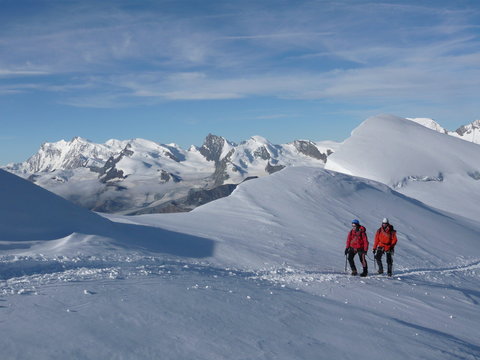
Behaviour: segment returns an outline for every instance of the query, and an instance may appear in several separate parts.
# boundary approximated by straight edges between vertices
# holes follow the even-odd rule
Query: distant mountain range
[[[209,134],[201,147],[191,146],[187,151],[175,144],[161,144],[144,139],[122,140],[110,140],[103,144],[97,144],[77,136],[70,141],[63,140],[56,142],[43,144],[37,153],[24,162],[6,165],[3,169],[27,179],[83,207],[100,212],[126,214],[136,214],[189,211],[200,205],[228,195],[243,181],[272,174],[286,167],[303,165],[324,167],[328,157],[339,149],[343,149],[343,144],[331,141],[316,142],[307,140],[296,140],[287,144],[277,145],[260,136],[254,136],[248,140],[237,144],[219,136]],[[455,131],[448,131],[432,119],[424,118],[408,118],[413,121],[437,132],[480,144],[480,119]]]
[[[7,165],[4,169],[29,180],[81,206],[100,212],[130,214],[188,211],[211,200],[229,195],[238,184],[246,180],[271,174],[289,166],[308,165],[323,166],[328,156],[340,145],[334,142],[314,142],[306,140],[297,140],[288,144],[276,145],[259,136],[255,136],[239,144],[234,143],[222,137],[209,134],[201,147],[191,146],[187,151],[175,144],[161,144],[143,139],[124,140],[110,140],[103,144],[97,144],[77,136],[70,141],[61,141],[43,144],[37,153],[24,162]]]

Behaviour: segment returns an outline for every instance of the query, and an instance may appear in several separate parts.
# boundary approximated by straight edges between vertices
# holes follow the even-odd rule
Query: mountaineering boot
[[[357,274],[357,270],[355,268],[353,269],[352,270],[351,275],[354,276],[358,275]]]
[[[383,268],[379,268],[378,270],[378,274],[383,274],[384,273]]]
[[[366,277],[368,275],[368,271],[367,267],[363,267],[363,272],[359,275],[362,277]]]

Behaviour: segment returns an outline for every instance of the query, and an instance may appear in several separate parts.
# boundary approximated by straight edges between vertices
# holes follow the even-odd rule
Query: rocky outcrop
[[[205,157],[207,161],[213,161],[215,164],[215,170],[211,177],[213,181],[213,186],[217,187],[223,184],[229,177],[227,170],[227,166],[231,165],[233,171],[244,171],[239,167],[231,162],[231,158],[235,151],[235,144],[229,143],[223,138],[215,135],[209,134],[206,138],[201,148],[199,148],[199,152]],[[228,150],[227,155],[221,156]],[[227,149],[231,146],[231,150]]]
[[[309,141],[301,140],[297,140],[293,143],[298,152],[307,156],[326,162],[327,158],[332,152],[325,154],[320,152],[316,145],[313,142]]]
[[[182,181],[181,177],[177,175],[170,173],[164,170],[161,170],[160,173],[160,181],[164,183],[166,183],[170,181],[177,183],[181,181]]]
[[[220,160],[215,162],[215,170],[212,176],[214,186],[218,186],[222,185],[225,181],[229,179],[229,176],[227,172],[227,166],[232,163],[231,162],[231,157],[233,154],[235,150],[233,148],[224,158]],[[237,171],[241,170],[233,164],[232,164],[233,168]]]
[[[219,161],[224,150],[224,145],[228,142],[224,138],[211,134],[209,134],[206,138],[203,145],[199,148],[199,152],[205,157],[207,161],[215,161],[215,162]]]
[[[272,174],[281,170],[286,167],[283,165],[272,165],[269,161],[265,169],[265,170],[268,174]]]
[[[478,171],[471,171],[473,172],[469,172],[468,174],[472,179],[476,180],[480,180],[480,172]]]
[[[271,156],[265,146],[261,146],[256,150],[254,152],[254,157],[259,158],[264,160],[268,160],[271,159]]]
[[[234,184],[224,184],[211,189],[191,189],[187,196],[175,200],[169,201],[157,206],[145,208],[128,214],[129,215],[151,214],[156,213],[188,212],[199,206],[203,205],[207,203],[230,195],[237,186]]]
[[[442,173],[441,172],[436,176],[428,176],[426,175],[422,176],[412,175],[405,177],[400,181],[394,184],[393,183],[393,188],[398,189],[400,189],[404,187],[410,182],[442,182],[444,181],[444,177]]]
[[[117,164],[126,156],[131,156],[135,153],[129,149],[132,147],[128,144],[117,157],[110,157],[107,161],[105,165],[100,171],[99,178],[102,183],[106,183],[112,181],[125,179],[127,177],[122,170],[117,169]]]

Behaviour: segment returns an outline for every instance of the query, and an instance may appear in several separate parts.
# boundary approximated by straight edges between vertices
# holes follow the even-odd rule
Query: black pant
[[[348,253],[348,259],[350,267],[352,271],[356,271],[356,268],[354,260],[354,256],[358,253],[359,258],[364,269],[368,268],[366,260],[366,252],[361,249],[355,249],[350,247]]]
[[[388,269],[388,273],[392,274],[393,262],[393,257],[390,251],[384,252],[386,251],[382,248],[377,248],[377,251],[375,257],[377,263],[379,268],[379,271],[383,272],[383,267],[382,258],[384,253],[386,253],[386,258]]]

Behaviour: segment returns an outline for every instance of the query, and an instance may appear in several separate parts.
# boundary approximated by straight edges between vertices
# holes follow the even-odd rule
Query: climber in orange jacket
[[[376,231],[374,244],[373,248],[373,252],[376,261],[378,265],[378,273],[383,275],[383,270],[382,257],[384,253],[386,253],[387,267],[387,275],[392,277],[393,265],[393,259],[394,249],[397,242],[396,230],[394,230],[393,226],[389,222],[388,218],[384,218],[381,227]]]

